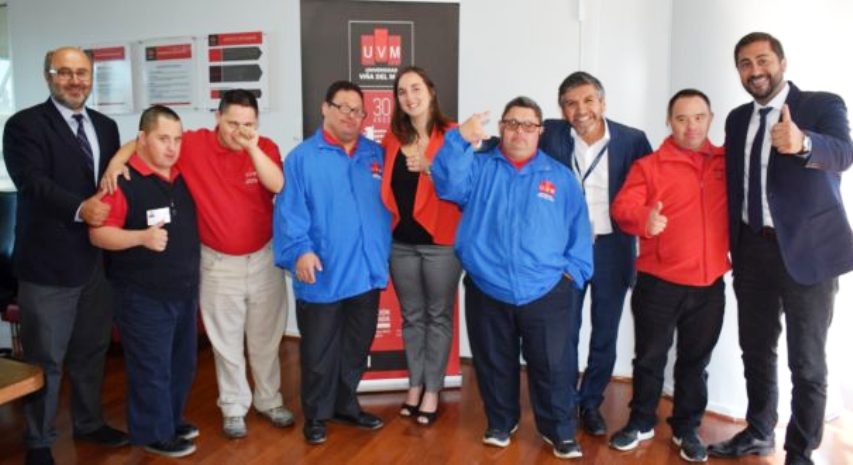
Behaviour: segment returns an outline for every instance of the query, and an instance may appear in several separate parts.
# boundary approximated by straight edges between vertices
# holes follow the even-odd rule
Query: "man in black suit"
[[[744,36],[735,47],[734,58],[743,87],[755,100],[731,111],[726,122],[727,182],[731,253],[733,264],[733,285],[738,302],[739,336],[748,396],[747,427],[729,440],[711,446],[708,453],[719,458],[769,454],[773,452],[778,399],[776,345],[782,329],[780,316],[784,316],[793,387],[790,418],[785,439],[786,464],[811,464],[811,452],[820,444],[826,403],[826,338],[832,316],[838,276],[853,269],[853,238],[840,195],[841,173],[853,163],[853,149],[845,104],[839,96],[830,93],[801,91],[783,78],[787,65],[781,43],[769,34],[757,32]]]
[[[111,446],[128,444],[127,435],[106,425],[101,412],[101,392],[105,354],[108,348],[113,318],[114,298],[104,276],[101,253],[89,243],[87,226],[101,226],[110,208],[99,200],[104,193],[96,191],[97,178],[119,146],[118,128],[113,120],[84,106],[92,86],[92,64],[88,56],[77,48],[60,48],[46,54],[44,72],[51,96],[46,102],[18,112],[6,123],[3,144],[6,165],[18,192],[14,262],[19,283],[18,298],[22,321],[21,336],[25,360],[43,368],[46,386],[25,402],[27,464],[53,464],[50,448],[57,435],[54,425],[64,364],[71,382],[71,404],[74,438]]]

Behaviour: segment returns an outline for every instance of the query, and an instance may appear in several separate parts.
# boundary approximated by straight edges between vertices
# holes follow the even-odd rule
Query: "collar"
[[[82,118],[90,124],[92,124],[92,121],[89,115],[85,106],[79,111],[74,111],[58,102],[56,99],[51,96],[50,99],[53,104],[59,112],[64,120],[67,122],[77,124],[73,119],[74,114],[82,114],[84,118]]]
[[[697,150],[691,150],[680,147],[675,143],[671,134],[663,142],[658,150],[662,159],[676,160],[684,156],[692,157],[693,156],[724,156],[724,148],[715,146],[706,138],[702,146]]]
[[[570,133],[575,143],[576,151],[578,147],[585,151],[592,147],[598,147],[602,146],[606,144],[610,141],[611,135],[609,129],[609,123],[607,119],[603,117],[603,121],[605,130],[603,136],[598,140],[592,144],[588,145],[586,143],[577,133],[577,132],[574,128],[570,126]]]
[[[352,157],[358,147],[359,138],[357,137],[356,141],[352,148],[349,152],[344,148],[343,144],[338,141],[333,135],[324,129],[321,128],[320,131],[322,131],[322,138],[328,145],[339,148],[343,151],[350,157]]]
[[[486,153],[511,165],[516,170],[520,172],[525,167],[529,166],[529,171],[545,171],[550,170],[550,166],[548,164],[548,156],[543,154],[538,148],[534,151],[533,155],[521,162],[515,162],[503,153],[499,144],[490,151]]]
[[[150,176],[154,175],[163,180],[172,183],[180,174],[177,164],[171,167],[169,178],[166,178],[156,172],[135,152],[128,161],[128,164],[143,176]]]
[[[769,107],[780,111],[785,103],[789,94],[791,87],[788,81],[786,81],[784,86],[778,94],[770,101],[765,105],[761,105],[756,101],[753,102],[753,110],[752,114],[757,115],[760,109],[767,108]]]

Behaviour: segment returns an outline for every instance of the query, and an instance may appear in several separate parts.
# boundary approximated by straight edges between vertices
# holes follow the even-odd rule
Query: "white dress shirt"
[[[770,134],[773,126],[780,120],[781,110],[787,98],[790,88],[787,81],[783,88],[770,102],[762,106],[758,102],[754,102],[752,115],[748,127],[744,149],[744,177],[743,181],[744,201],[742,207],[742,220],[748,224],[749,173],[750,155],[760,122],[759,110],[770,107],[771,108],[766,117],[765,133],[759,137],[763,137],[761,157],[762,214],[764,227],[774,227],[774,225],[767,198],[767,169],[769,162],[772,142]]]
[[[605,133],[602,138],[590,145],[586,144],[572,127],[571,134],[574,140],[573,169],[584,190],[593,235],[605,235],[613,232],[609,208],[610,204],[609,191],[608,160],[608,146],[610,139],[609,128],[604,120]]]

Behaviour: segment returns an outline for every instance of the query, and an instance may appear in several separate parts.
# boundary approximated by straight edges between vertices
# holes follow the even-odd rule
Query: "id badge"
[[[147,226],[152,226],[162,222],[163,223],[167,224],[171,222],[170,207],[161,207],[163,208],[151,209],[147,210],[146,214],[147,218]]]

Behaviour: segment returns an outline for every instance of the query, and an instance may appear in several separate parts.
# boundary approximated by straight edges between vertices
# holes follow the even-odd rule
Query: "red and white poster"
[[[143,55],[142,76],[144,89],[143,93],[143,109],[156,104],[172,107],[196,107],[196,64],[192,37],[187,37],[170,40],[152,40],[142,42]]]
[[[208,34],[203,78],[206,83],[203,99],[207,108],[216,110],[222,92],[231,89],[244,89],[254,93],[261,110],[268,109],[269,94],[268,73],[268,55],[266,36],[260,31]]]
[[[389,283],[388,288],[381,293],[376,335],[368,359],[368,367],[359,386],[359,392],[402,390],[409,388],[402,332],[402,318],[397,297],[393,285]],[[445,387],[460,387],[462,380],[459,353],[459,307],[457,298],[453,313],[453,336],[444,383]]]

